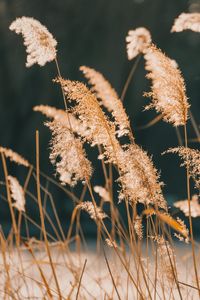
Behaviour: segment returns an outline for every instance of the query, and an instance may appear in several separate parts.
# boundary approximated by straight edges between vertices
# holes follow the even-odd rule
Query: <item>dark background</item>
[[[177,61],[183,73],[186,82],[188,99],[192,105],[191,109],[197,121],[199,121],[200,59],[200,34],[189,31],[171,34],[170,30],[174,20],[181,12],[200,12],[200,0],[194,0],[87,0],[33,0],[0,0],[0,145],[10,148],[20,153],[33,164],[35,160],[35,129],[40,130],[41,169],[53,177],[54,170],[48,159],[49,152],[48,148],[50,136],[47,128],[43,126],[44,117],[32,111],[32,107],[39,104],[46,104],[62,108],[63,106],[60,90],[52,81],[56,74],[55,63],[49,63],[43,68],[36,65],[30,68],[25,67],[26,56],[21,37],[8,30],[10,24],[16,17],[29,16],[37,19],[48,28],[58,41],[58,59],[63,77],[75,80],[84,80],[78,69],[80,65],[90,66],[103,73],[120,95],[133,62],[128,61],[126,56],[125,37],[129,29],[133,29],[140,26],[146,26],[151,32],[153,41],[168,55]],[[179,169],[179,161],[177,157],[172,155],[161,156],[162,152],[168,148],[178,145],[174,127],[161,121],[154,126],[145,130],[139,130],[139,127],[147,123],[156,116],[154,112],[142,112],[144,106],[149,100],[143,97],[143,92],[149,90],[149,83],[145,78],[144,63],[142,58],[139,64],[129,88],[125,100],[125,106],[135,133],[137,143],[141,145],[152,155],[156,166],[161,172],[161,178],[166,184],[164,192],[170,203],[178,199],[186,197],[185,173],[184,169]],[[52,190],[60,216],[65,228],[71,212],[70,201],[58,190]],[[4,204],[0,212],[1,223],[5,226],[9,223],[9,214]],[[24,170],[11,166],[11,172],[19,178],[24,177]],[[27,204],[27,208],[32,215],[37,215],[36,211],[31,204]],[[101,174],[95,179],[97,183],[103,183]],[[189,125],[189,137],[195,137],[194,133]],[[197,148],[196,144],[190,145]]]

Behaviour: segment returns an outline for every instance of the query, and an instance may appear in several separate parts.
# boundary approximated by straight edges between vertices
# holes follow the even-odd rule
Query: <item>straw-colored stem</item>
[[[56,286],[59,295],[59,299],[61,300],[62,298],[60,289],[57,277],[53,263],[51,255],[47,237],[45,226],[43,211],[42,204],[40,188],[40,175],[39,168],[40,170],[39,152],[39,133],[40,132],[36,131],[36,165],[37,185],[37,189],[38,203],[40,216],[41,224],[42,229],[46,247],[46,249],[49,259],[52,271]]]
[[[121,101],[124,101],[126,93],[128,89],[130,83],[135,72],[141,57],[141,55],[138,55],[138,56],[133,65],[126,81],[121,94]]]
[[[196,282],[198,288],[199,298],[200,296],[200,288],[198,275],[196,259],[195,251],[195,247],[193,233],[193,227],[191,213],[191,204],[190,183],[190,178],[188,160],[188,150],[187,152],[186,163],[186,167],[187,185],[187,197],[188,201],[189,217],[189,228],[190,232],[192,249],[192,253],[194,269],[195,274]],[[186,149],[188,149],[188,144],[187,129],[186,125],[184,125],[184,129],[185,145]]]

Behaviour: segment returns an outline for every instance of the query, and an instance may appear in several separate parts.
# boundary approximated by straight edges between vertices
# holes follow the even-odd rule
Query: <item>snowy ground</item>
[[[140,299],[132,282],[126,271],[115,254],[112,254],[114,250],[107,250],[106,255],[119,295],[119,297],[115,290],[110,273],[106,264],[104,254],[96,255],[94,251],[81,252],[79,256],[72,251],[68,255],[66,249],[61,250],[60,246],[51,247],[52,258],[63,299],[76,299],[79,282],[84,263],[86,263],[81,283],[78,299]],[[16,250],[1,256],[1,269],[0,278],[1,282],[0,295],[0,299],[15,299],[10,291],[17,291],[18,299],[50,299],[48,295],[45,295],[45,290],[44,281],[41,276],[41,271],[44,275],[49,286],[54,299],[59,299],[56,287],[48,257],[44,248],[39,247],[34,250],[35,259],[26,249],[22,249],[19,254]],[[178,281],[195,285],[195,281],[193,275],[191,257],[185,253],[185,249],[181,249],[176,253],[178,272]],[[180,284],[183,299],[199,299],[196,290]],[[164,283],[165,296],[168,295],[166,299],[181,299],[175,284],[171,290],[166,280]],[[149,274],[148,278],[149,284],[154,277],[150,276],[154,271],[154,265],[150,258],[147,269]],[[135,267],[130,269],[137,284],[142,275],[141,271],[136,273]],[[158,282],[158,286],[157,290],[156,299],[164,299],[163,292]],[[145,295],[145,299],[149,299],[146,289],[143,283],[143,291]],[[5,270],[5,261],[9,271],[9,277]],[[130,259],[130,265],[132,265],[132,259]],[[23,263],[23,271],[20,264]],[[154,296],[153,288],[151,292]],[[38,266],[42,269],[39,270]],[[6,290],[7,296],[5,295]]]

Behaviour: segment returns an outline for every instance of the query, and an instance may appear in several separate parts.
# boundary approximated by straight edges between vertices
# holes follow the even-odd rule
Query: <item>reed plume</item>
[[[56,48],[57,42],[52,35],[47,29],[46,27],[42,25],[39,21],[32,18],[22,16],[24,17],[18,18],[12,22],[9,28],[10,30],[14,31],[18,34],[22,34],[24,40],[24,44],[26,48],[27,58],[26,67],[30,67],[34,64],[38,64],[43,67],[47,62],[53,61],[56,57]]]
[[[134,30],[130,30],[129,29],[128,34],[126,37],[127,47],[127,51],[128,59],[131,60],[135,57],[140,53],[144,53],[142,52],[150,45],[151,41],[151,35],[148,29],[147,29],[143,27],[139,27]]]
[[[83,183],[88,181],[92,173],[92,167],[90,162],[87,158],[83,145],[80,139],[76,138],[72,132],[60,123],[54,120],[54,121],[45,123],[46,125],[51,130],[52,134],[51,148],[50,159],[52,163],[56,165],[56,170],[60,176],[60,180],[62,184],[68,184],[72,186],[76,185],[80,179]]]
[[[119,180],[123,187],[120,193],[119,198],[120,200],[128,198],[131,203],[136,203],[138,202],[146,204],[154,204],[164,209],[167,207],[166,202],[163,196],[161,186],[162,188],[163,183],[159,181],[159,175],[151,160],[145,151],[141,149],[138,145],[134,144],[128,146],[125,150],[120,152],[119,155],[120,169],[121,171]]]
[[[100,207],[98,207],[91,202],[90,201],[86,201],[84,202],[83,202],[77,205],[76,208],[79,209],[86,211],[90,216],[90,218],[96,221],[98,220],[102,220],[108,216],[102,211]]]
[[[159,264],[159,273],[160,278],[161,278],[165,277],[168,281],[168,282],[172,284],[174,283],[175,275],[173,269],[177,268],[176,267],[174,257],[174,251],[173,249],[167,240],[165,240],[163,236],[157,236],[156,235],[155,240],[157,243],[158,248]]]
[[[130,122],[124,108],[122,103],[117,94],[110,84],[104,77],[101,73],[91,68],[85,66],[81,66],[80,69],[88,80],[91,85],[92,85],[92,89],[91,90],[95,93],[96,97],[100,100],[100,104],[106,108],[112,115],[117,129],[116,132],[119,138],[120,137],[125,135],[129,135],[129,137],[133,140],[132,132],[131,129]]]
[[[134,229],[137,235],[139,240],[142,240],[143,236],[143,232],[142,217],[140,216],[136,216],[136,218],[134,222]]]
[[[191,217],[196,218],[196,217],[200,217],[200,211],[199,196],[195,194],[194,196],[193,194],[191,201],[190,200],[190,205]],[[189,216],[189,214],[188,199],[174,202],[174,206],[177,208],[178,208],[183,212],[185,216]]]
[[[115,241],[113,240],[108,239],[110,238],[106,238],[105,241],[107,245],[111,248],[116,248],[117,250],[118,247]]]
[[[110,196],[109,191],[104,188],[105,187],[99,186],[94,186],[94,188],[93,188],[96,193],[102,198],[104,202],[110,202],[111,200]]]
[[[59,122],[60,123],[69,130],[73,129],[73,133],[74,132],[84,139],[86,138],[89,133],[89,131],[87,125],[73,115],[72,113],[64,111],[64,110],[53,107],[46,105],[41,105],[33,107],[35,108],[32,109],[37,112],[41,112],[44,115],[50,119],[52,119]]]
[[[5,156],[6,157],[10,159],[10,161],[12,161],[20,165],[22,165],[26,167],[29,167],[30,166],[29,162],[20,155],[19,154],[15,152],[10,149],[6,148],[0,146],[0,153],[3,153]]]
[[[146,61],[146,70],[150,72],[146,75],[148,79],[152,80],[152,85],[150,93],[145,93],[145,95],[152,98],[152,103],[144,108],[147,109],[154,108],[157,112],[162,114],[164,121],[171,123],[175,126],[185,125],[188,117],[188,111],[189,105],[187,99],[185,85],[184,80],[179,69],[178,69],[176,64],[174,64],[174,61],[169,58],[159,49],[155,45],[151,45],[145,52],[144,57]]]
[[[11,196],[14,201],[13,206],[14,207],[19,211],[25,212],[25,198],[24,191],[18,180],[14,177],[12,176],[8,176],[9,185],[11,193]]]
[[[192,149],[187,147],[175,147],[177,148],[172,148],[168,150],[165,152],[163,153],[176,153],[181,157],[182,161],[181,167],[182,166],[187,167],[188,165],[189,173],[189,177],[190,175],[193,179],[195,184],[195,186],[200,192],[200,151],[196,149]]]
[[[116,154],[117,150],[120,146],[116,138],[115,126],[108,119],[102,110],[95,96],[83,83],[69,80],[59,79],[59,81],[63,88],[66,96],[69,102],[73,103],[73,107],[71,110],[75,117],[77,117],[85,124],[86,124],[89,130],[89,134],[87,136],[87,141],[93,146],[102,145],[104,149],[104,154],[99,158],[104,158],[108,161],[116,164],[117,162]]]
[[[131,204],[139,202],[147,204],[152,203],[166,209],[166,203],[162,194],[162,190],[161,189],[162,183],[159,182],[159,176],[156,169],[155,169],[151,160],[146,153],[139,147],[135,143],[133,144],[121,146],[116,138],[115,128],[111,122],[107,118],[103,112],[94,94],[83,84],[79,82],[75,82],[68,80],[58,79],[63,88],[68,99],[75,104],[71,111],[76,116],[78,116],[80,120],[86,123],[89,129],[90,133],[87,137],[88,142],[93,146],[98,145],[102,145],[104,149],[103,155],[98,157],[116,165],[120,175],[118,182],[119,181],[122,187],[119,197],[120,200],[125,199],[129,200]]]
[[[185,30],[191,30],[196,32],[200,32],[200,13],[194,12],[196,13],[183,13],[178,16],[175,20],[173,26],[171,30],[171,32],[181,32]]]

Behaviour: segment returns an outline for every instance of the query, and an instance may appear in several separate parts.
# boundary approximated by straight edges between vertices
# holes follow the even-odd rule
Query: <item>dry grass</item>
[[[182,128],[185,146],[166,151],[179,154],[183,160],[182,166],[186,168],[187,186],[187,200],[175,204],[189,217],[189,229],[180,218],[170,215],[167,202],[162,191],[163,184],[151,158],[135,141],[134,135],[127,115],[119,97],[108,81],[99,72],[87,67],[80,67],[92,86],[91,90],[81,82],[66,80],[62,78],[57,59],[56,41],[46,28],[34,19],[22,17],[13,22],[10,28],[23,36],[28,53],[27,66],[37,63],[42,66],[51,61],[55,62],[58,77],[55,81],[61,86],[64,104],[64,110],[41,105],[34,108],[51,120],[46,123],[52,133],[50,159],[53,164],[59,177],[58,181],[40,170],[40,152],[45,150],[39,148],[39,132],[36,131],[36,149],[32,164],[10,149],[0,147],[3,175],[1,201],[7,202],[11,218],[10,234],[5,238],[4,231],[0,231],[1,256],[0,291],[1,299],[153,299],[199,299],[200,294],[199,275],[199,245],[193,238],[193,217],[198,217],[200,208],[197,195],[191,199],[190,179],[194,181],[194,188],[199,191],[199,152],[188,147],[187,125],[190,120],[198,139],[200,135],[197,125],[190,111],[184,81],[177,64],[151,43],[150,33],[144,28],[129,32],[128,41],[129,60],[138,55],[143,55],[146,62],[145,68],[149,72],[147,76],[152,82],[151,93],[145,94],[152,97],[152,101],[148,108],[154,108],[160,115],[147,126],[152,126],[158,120],[162,119],[175,127],[179,140]],[[63,229],[50,189],[52,185],[63,191],[72,202],[74,207],[70,220],[66,220],[68,231]],[[93,186],[91,178],[97,170],[93,170],[85,149],[86,144],[98,148],[98,156],[104,177],[104,186]],[[88,244],[87,229],[81,225],[81,215],[86,213],[96,225],[97,230],[96,241]],[[18,168],[27,168],[27,175],[23,183],[10,174],[7,160],[18,164]],[[199,27],[199,15],[191,18],[188,13],[186,23],[181,30]],[[26,210],[27,198],[39,215],[39,224],[34,220],[34,216]],[[140,60],[136,59],[122,94],[124,99],[131,77]],[[30,224],[40,230],[40,239],[30,237],[29,230]],[[78,195],[70,190],[81,181],[82,192]],[[118,198],[114,197],[113,189],[118,184]],[[22,235],[22,223],[26,226],[26,235]],[[121,215],[122,209],[126,216],[125,221]],[[138,202],[143,207],[142,212],[138,208]],[[113,170],[118,177],[114,178]],[[33,185],[37,189],[33,192]]]

